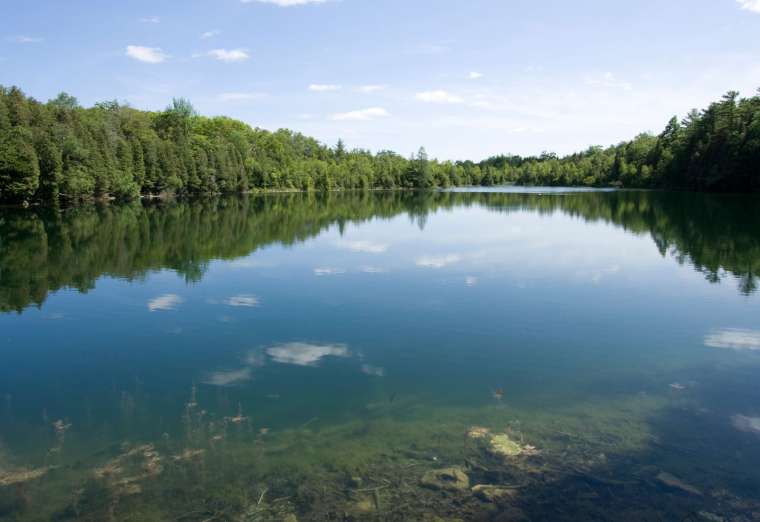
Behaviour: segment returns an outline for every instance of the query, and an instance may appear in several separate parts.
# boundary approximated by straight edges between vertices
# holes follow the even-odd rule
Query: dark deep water
[[[286,194],[180,202],[82,207],[60,211],[0,209],[0,520],[513,520],[756,520],[760,518],[760,300],[760,197],[657,192],[508,189],[502,190],[417,193]],[[468,476],[469,486],[431,484],[430,471],[455,466]],[[493,495],[470,490],[484,484]]]

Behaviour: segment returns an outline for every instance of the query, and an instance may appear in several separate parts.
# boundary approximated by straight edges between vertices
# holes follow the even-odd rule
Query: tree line
[[[419,189],[455,186],[489,186],[511,183],[530,185],[605,186],[649,188],[664,187],[706,191],[760,191],[760,94],[746,99],[732,91],[702,112],[694,110],[682,121],[674,117],[660,135],[642,134],[632,140],[608,148],[596,147],[561,158],[548,152],[537,157],[497,156],[478,163],[470,161],[439,161],[429,158],[423,149],[409,159],[390,151],[348,150],[341,140],[332,148],[299,133],[283,129],[271,132],[225,117],[201,117],[186,99],[176,99],[165,111],[140,111],[115,101],[99,103],[91,108],[82,108],[74,97],[64,93],[44,104],[25,95],[18,87],[0,87],[0,201],[13,203],[73,201],[100,198],[133,199],[141,195],[166,194],[190,195],[268,190],[325,191],[341,189]]]
[[[31,305],[41,306],[50,292],[69,287],[87,293],[102,276],[139,280],[152,270],[171,268],[189,281],[201,281],[212,259],[237,259],[274,244],[293,245],[315,237],[334,224],[342,228],[374,219],[406,215],[423,228],[430,213],[461,207],[482,207],[501,214],[523,211],[551,214],[559,212],[589,221],[604,221],[634,233],[650,235],[663,256],[672,255],[678,262],[690,264],[712,282],[735,278],[742,293],[749,295],[757,290],[760,273],[760,210],[751,197],[656,191],[593,191],[539,198],[536,194],[435,191],[354,191],[297,193],[198,198],[169,201],[134,201],[119,205],[97,204],[78,205],[64,210],[43,206],[30,209],[8,208],[0,219],[0,312],[22,311]]]
[[[507,182],[528,185],[569,186],[607,186],[633,188],[665,188],[723,192],[760,192],[760,88],[758,94],[749,98],[740,98],[738,92],[732,91],[703,111],[692,110],[683,120],[673,117],[659,135],[643,133],[629,141],[605,148],[597,146],[561,158],[551,153],[545,153],[538,157],[496,156],[481,163],[481,171],[485,171],[485,184]]]

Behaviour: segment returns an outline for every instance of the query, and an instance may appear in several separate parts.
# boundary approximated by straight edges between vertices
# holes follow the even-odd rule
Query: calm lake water
[[[0,519],[5,520],[671,520],[760,520],[760,222],[760,198],[661,192],[508,189],[420,193],[288,194],[193,201],[83,207],[59,211],[1,209],[0,223]]]

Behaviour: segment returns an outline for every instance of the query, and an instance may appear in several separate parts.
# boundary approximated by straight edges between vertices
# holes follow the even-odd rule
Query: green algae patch
[[[499,434],[497,435],[493,435],[490,440],[488,446],[489,452],[495,455],[505,457],[513,457],[521,455],[523,452],[523,447],[511,439],[505,434]]]

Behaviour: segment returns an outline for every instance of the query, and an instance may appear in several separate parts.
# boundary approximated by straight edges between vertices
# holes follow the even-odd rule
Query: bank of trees
[[[187,100],[177,98],[166,110],[159,112],[140,111],[114,101],[101,103],[92,108],[83,109],[71,95],[63,94],[45,104],[30,98],[17,88],[0,88],[0,200],[7,202],[74,200],[106,197],[132,199],[142,194],[174,193],[179,194],[228,193],[254,189],[317,190],[387,188],[424,188],[457,184],[479,184],[478,166],[471,164],[440,163],[429,159],[423,149],[409,160],[388,150],[374,154],[364,150],[348,150],[342,142],[329,147],[299,133],[286,130],[269,132],[226,117],[209,118],[198,115]]]
[[[660,135],[643,134],[630,141],[609,148],[595,147],[563,158],[547,153],[538,157],[500,156],[481,162],[441,162],[429,158],[423,149],[409,159],[389,151],[348,150],[342,142],[331,148],[299,133],[286,130],[269,132],[226,117],[209,118],[198,115],[187,100],[177,99],[163,112],[146,112],[112,101],[83,109],[71,95],[63,94],[45,103],[34,100],[15,87],[0,89],[0,202],[79,200],[106,197],[130,200],[142,194],[191,194],[240,192],[253,189],[306,190],[422,188],[474,185],[522,184],[645,187],[671,187],[716,191],[760,191],[760,95],[742,100],[734,91],[702,112],[693,111],[682,122],[674,118]]]
[[[701,191],[760,192],[760,89],[758,94],[749,98],[740,98],[738,92],[730,92],[703,111],[692,110],[681,122],[674,116],[659,135],[641,134],[630,141],[606,148],[592,147],[585,151],[561,158],[547,153],[537,157],[497,156],[482,162],[480,166],[486,181],[509,182],[534,185],[597,186],[615,186],[635,188],[675,188]]]

